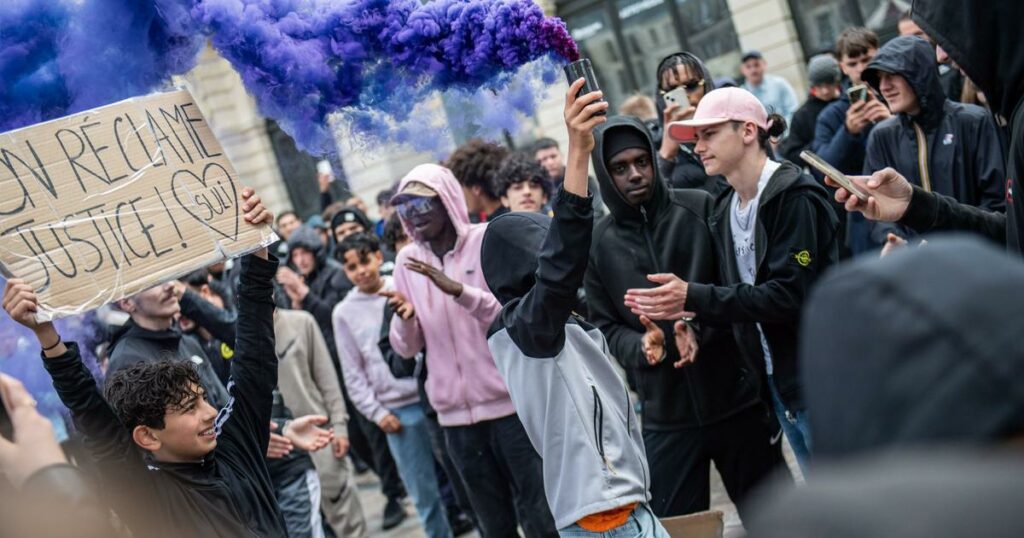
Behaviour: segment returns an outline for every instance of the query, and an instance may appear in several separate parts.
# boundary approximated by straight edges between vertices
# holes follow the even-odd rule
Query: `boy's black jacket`
[[[825,188],[791,162],[784,162],[772,176],[760,197],[755,226],[755,245],[757,272],[754,285],[743,284],[736,264],[731,227],[730,204],[734,190],[730,187],[716,199],[709,224],[716,241],[722,285],[690,283],[685,307],[705,323],[733,323],[734,331],[748,361],[762,376],[766,375],[762,347],[755,323],[760,323],[772,355],[774,381],[788,409],[799,410],[803,408],[797,369],[797,335],[803,303],[811,286],[822,272],[838,260],[837,218],[832,208]]]
[[[82,362],[77,346],[71,343],[66,354],[43,362],[64,405],[70,409],[76,426],[86,437],[86,443],[97,462],[104,497],[136,536],[222,536],[227,537],[250,536],[271,537],[288,536],[274,495],[264,458],[268,443],[273,390],[277,383],[278,361],[274,351],[272,283],[278,265],[276,259],[266,260],[248,255],[243,261],[243,271],[240,284],[236,355],[232,362],[232,379],[228,386],[230,400],[217,416],[218,446],[199,463],[160,463],[140,450],[100,393],[93,378]]]
[[[672,340],[673,328],[670,322],[658,323],[666,337],[667,358],[656,366],[648,365],[640,347],[644,330],[637,317],[623,304],[626,289],[656,287],[646,276],[655,273],[672,273],[691,282],[720,283],[714,240],[707,223],[712,207],[711,195],[695,189],[669,190],[656,165],[652,197],[641,209],[630,206],[615,186],[605,166],[608,156],[604,155],[605,134],[612,128],[633,128],[648,137],[652,157],[658,155],[647,130],[637,118],[614,116],[595,134],[596,142],[592,160],[609,214],[595,227],[585,283],[590,319],[605,335],[612,354],[625,368],[634,370],[642,406],[645,430],[667,430],[704,425],[726,418],[759,402],[757,377],[744,362],[728,323],[716,326],[701,323],[700,350],[696,362],[677,369],[672,366],[678,359],[678,352]]]

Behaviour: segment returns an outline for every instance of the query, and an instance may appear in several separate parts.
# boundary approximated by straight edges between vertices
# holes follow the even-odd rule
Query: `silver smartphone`
[[[817,155],[810,151],[805,150],[800,153],[800,158],[826,176],[832,179],[861,200],[867,202],[868,196],[847,177]]]
[[[685,87],[681,86],[664,94],[664,100],[669,104],[677,104],[683,107],[689,106],[689,99]]]

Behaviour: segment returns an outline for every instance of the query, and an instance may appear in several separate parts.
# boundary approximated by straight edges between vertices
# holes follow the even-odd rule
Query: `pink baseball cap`
[[[696,111],[691,119],[669,123],[667,131],[671,139],[678,142],[693,142],[696,138],[696,128],[725,123],[731,121],[752,122],[759,127],[768,130],[771,124],[768,119],[767,111],[760,101],[747,90],[736,87],[727,87],[714,90],[706,94],[698,104]]]

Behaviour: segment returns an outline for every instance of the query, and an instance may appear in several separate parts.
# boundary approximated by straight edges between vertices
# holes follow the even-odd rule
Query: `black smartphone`
[[[0,402],[0,436],[8,440],[13,440],[13,425],[6,408],[6,405]]]
[[[868,100],[868,89],[866,85],[860,84],[862,85],[856,85],[851,87],[847,90],[847,94],[851,104],[855,103],[859,101],[864,101]]]
[[[585,80],[584,85],[576,96],[578,98],[583,95],[600,90],[590,59],[584,58],[565,65],[563,69],[570,85],[580,78]],[[606,111],[600,111],[596,115],[606,115]],[[605,101],[602,97],[601,101]]]

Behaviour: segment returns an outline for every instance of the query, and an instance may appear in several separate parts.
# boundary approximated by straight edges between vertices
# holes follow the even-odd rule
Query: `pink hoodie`
[[[512,415],[515,410],[504,382],[498,371],[486,342],[487,329],[502,308],[485,283],[480,261],[481,246],[486,224],[470,224],[463,192],[460,185],[448,169],[437,165],[425,164],[416,167],[401,180],[399,191],[410,181],[419,181],[437,192],[456,230],[458,238],[454,248],[440,260],[425,243],[413,242],[399,253],[393,278],[395,288],[408,298],[415,308],[415,317],[405,322],[395,315],[392,321],[389,337],[394,350],[401,356],[412,357],[426,347],[428,375],[426,391],[442,426],[461,426]],[[464,285],[464,290],[460,297],[454,298],[442,292],[429,279],[406,268],[404,263],[411,257],[439,268],[448,276]]]

